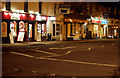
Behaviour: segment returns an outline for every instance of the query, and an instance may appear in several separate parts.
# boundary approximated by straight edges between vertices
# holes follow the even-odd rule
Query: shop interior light
[[[25,14],[22,14],[22,16],[25,16]]]
[[[5,6],[2,10],[2,11],[6,11],[6,10]]]
[[[33,18],[35,16],[31,14],[29,15]]]
[[[9,12],[9,15],[11,15],[13,14]]]
[[[34,14],[34,11],[29,11],[29,13]]]
[[[68,19],[70,20],[71,23],[72,21],[72,19]]]
[[[6,15],[8,15],[8,13],[6,12],[3,13]]]
[[[116,28],[118,28],[117,26]]]
[[[38,15],[39,15],[39,12],[34,13]]]

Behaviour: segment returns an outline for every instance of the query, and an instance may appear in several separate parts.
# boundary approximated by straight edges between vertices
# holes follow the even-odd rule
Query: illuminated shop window
[[[42,24],[42,36],[46,36],[46,25],[44,24]]]
[[[17,24],[14,20],[13,22],[10,22],[10,31],[13,35],[14,36],[16,37],[17,35]]]

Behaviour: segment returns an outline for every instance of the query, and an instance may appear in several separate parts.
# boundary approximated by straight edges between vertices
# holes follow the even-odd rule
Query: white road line
[[[82,64],[93,65],[104,66],[113,67],[117,67],[118,65],[105,64],[95,63],[84,62],[80,61],[68,60],[64,60],[51,58],[40,57],[36,57],[36,59],[40,59],[49,60],[57,61],[68,62]],[[21,53],[14,52],[10,52],[10,53],[18,55],[26,56],[27,57],[34,58],[36,56],[33,56]]]
[[[47,54],[57,55],[55,53],[45,52],[47,51],[36,50],[30,49],[28,50],[39,52]]]
[[[68,60],[64,60],[51,58],[38,57],[35,59],[39,59],[50,60],[57,61],[68,62],[81,64],[93,65],[104,66],[113,67],[117,67],[118,65],[105,64],[95,63],[84,62],[80,61]]]
[[[63,56],[71,53],[71,51],[66,52],[68,53],[58,55],[58,54],[47,56],[43,56],[46,57],[52,57]]]
[[[10,52],[10,53],[20,55],[33,58],[34,56],[29,55],[21,53],[14,52]]]
[[[69,50],[66,54],[66,55],[72,52],[70,51]]]

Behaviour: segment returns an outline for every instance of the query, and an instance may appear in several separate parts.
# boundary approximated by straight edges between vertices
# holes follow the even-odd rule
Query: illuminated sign
[[[48,17],[48,20],[56,20],[56,17]]]
[[[109,22],[105,20],[106,21],[101,21],[101,24],[107,24]]]
[[[88,22],[86,20],[82,20],[76,19],[64,19],[65,22],[81,22],[79,23]]]
[[[11,15],[11,19],[18,20],[20,20],[20,14],[14,13],[12,14]]]
[[[107,20],[99,19],[92,19],[92,23],[96,23],[107,24],[109,22]]]
[[[92,20],[92,23],[101,23],[101,21],[99,20]]]
[[[37,21],[46,21],[47,19],[47,17],[45,16],[41,16],[37,15],[36,18]]]

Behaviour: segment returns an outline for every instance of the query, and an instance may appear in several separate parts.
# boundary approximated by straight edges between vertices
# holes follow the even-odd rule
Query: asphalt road
[[[95,42],[71,43],[54,44],[42,45],[33,45],[21,47],[14,47],[4,48],[3,46],[2,53],[2,72],[3,76],[56,76],[54,75],[59,76],[112,76],[115,74],[114,70],[117,70],[118,66],[118,41],[103,41],[101,42],[97,41],[99,42]]]

